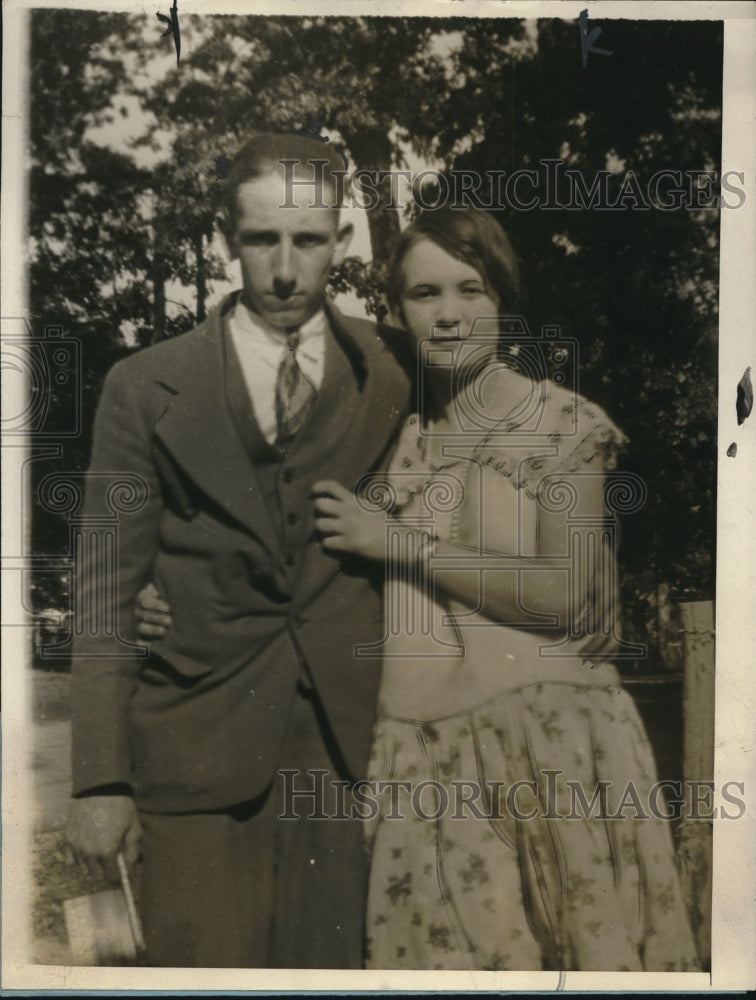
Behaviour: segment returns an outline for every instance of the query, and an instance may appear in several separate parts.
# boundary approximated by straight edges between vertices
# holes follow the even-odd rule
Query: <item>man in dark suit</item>
[[[335,206],[339,160],[334,152],[303,137],[267,135],[255,137],[235,158],[225,183],[225,207],[220,222],[232,256],[240,258],[244,290],[230,296],[196,330],[133,355],[110,371],[98,409],[84,515],[94,521],[106,511],[112,473],[135,473],[145,485],[146,503],[119,519],[115,613],[120,639],[133,642],[135,597],[151,580],[171,607],[172,624],[145,660],[84,622],[73,666],[73,751],[74,791],[67,833],[71,856],[86,863],[92,872],[113,879],[119,850],[131,862],[141,856],[140,902],[149,963],[165,966],[286,967],[361,967],[365,867],[358,819],[349,818],[349,783],[364,775],[377,689],[379,660],[356,658],[354,648],[382,638],[380,580],[323,552],[314,529],[311,489],[316,480],[334,480],[350,487],[383,462],[410,400],[410,380],[392,345],[392,330],[341,315],[324,300],[329,269],[344,258],[352,235]],[[107,552],[85,547],[78,574],[80,608],[89,608],[107,576]]]

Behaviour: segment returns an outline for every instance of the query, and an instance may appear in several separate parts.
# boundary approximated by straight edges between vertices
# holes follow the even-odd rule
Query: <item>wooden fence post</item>
[[[711,956],[712,841],[713,825],[710,819],[690,818],[711,814],[713,799],[714,753],[714,708],[715,674],[713,601],[680,603],[685,662],[684,667],[684,708],[683,775],[685,783],[685,810],[679,833],[678,855],[683,890],[703,969],[709,968]],[[697,791],[692,782],[712,782],[712,792],[709,798]]]

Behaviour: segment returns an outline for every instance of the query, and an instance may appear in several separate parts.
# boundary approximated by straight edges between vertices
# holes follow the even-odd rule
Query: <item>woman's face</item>
[[[402,312],[407,330],[417,341],[434,340],[443,341],[444,348],[453,353],[455,368],[464,365],[464,355],[474,352],[478,365],[482,359],[481,352],[488,356],[484,345],[490,344],[491,359],[496,355],[498,335],[498,300],[488,289],[480,273],[472,266],[456,259],[432,241],[425,239],[412,246],[402,260],[403,275]]]

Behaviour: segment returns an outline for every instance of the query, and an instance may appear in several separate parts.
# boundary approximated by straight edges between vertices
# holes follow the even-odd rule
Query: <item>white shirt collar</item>
[[[277,435],[276,400],[277,373],[287,349],[286,333],[266,323],[264,319],[247,308],[240,300],[228,314],[228,330],[237,355],[257,423],[262,434],[272,444]],[[316,389],[320,388],[324,376],[326,345],[329,321],[322,307],[300,327],[300,340],[296,354],[300,370]]]

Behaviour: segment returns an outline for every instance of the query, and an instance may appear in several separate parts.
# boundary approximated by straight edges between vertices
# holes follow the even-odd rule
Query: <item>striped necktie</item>
[[[299,330],[287,330],[287,346],[278,371],[276,387],[276,416],[278,429],[276,443],[281,445],[293,438],[303,425],[312,409],[317,395],[316,389],[302,371],[297,360],[296,353],[300,339]]]

